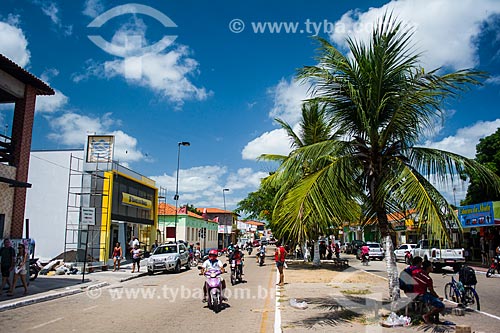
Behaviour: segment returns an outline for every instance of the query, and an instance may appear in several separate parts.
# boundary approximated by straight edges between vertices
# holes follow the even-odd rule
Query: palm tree
[[[325,40],[318,38],[320,45],[317,65],[304,67],[298,72],[298,78],[311,85],[312,99],[325,106],[333,124],[345,136],[298,148],[282,163],[273,177],[284,180],[296,173],[301,175],[291,187],[278,200],[273,216],[274,223],[292,227],[303,221],[308,221],[307,226],[314,221],[355,220],[362,206],[364,218],[376,221],[385,247],[391,300],[399,299],[398,277],[387,215],[398,211],[398,207],[414,207],[427,222],[427,232],[436,238],[447,238],[446,220],[452,208],[430,180],[433,175],[437,184],[451,180],[460,175],[474,173],[482,180],[483,186],[491,185],[496,191],[500,191],[500,180],[491,171],[472,160],[446,151],[416,146],[426,128],[431,127],[437,118],[444,118],[443,101],[449,97],[454,97],[472,85],[480,84],[479,80],[485,77],[484,73],[473,70],[462,70],[452,73],[440,74],[439,69],[427,72],[419,66],[419,55],[414,53],[410,43],[413,32],[386,14],[374,29],[369,45],[347,39],[351,56],[345,56]],[[308,165],[308,173],[301,172],[301,165]]]
[[[275,198],[277,204],[274,209],[273,218],[270,224],[274,234],[280,238],[303,244],[308,240],[314,240],[314,266],[320,266],[319,244],[318,240],[319,236],[329,233],[329,228],[334,222],[333,218],[311,214],[303,214],[303,210],[297,213],[297,218],[274,224],[274,215],[279,215],[282,210],[288,190],[292,188],[305,177],[314,172],[317,164],[315,160],[302,159],[300,155],[301,148],[307,147],[318,152],[318,154],[329,154],[331,151],[324,151],[325,147],[324,143],[337,139],[340,133],[334,131],[334,124],[326,111],[325,106],[314,100],[302,104],[302,115],[300,124],[300,131],[298,135],[289,124],[280,119],[275,119],[287,133],[291,142],[292,151],[288,156],[263,154],[260,159],[280,162],[282,167],[289,169],[293,167],[295,171],[285,173],[277,172],[266,178],[263,183],[263,187],[279,188]]]

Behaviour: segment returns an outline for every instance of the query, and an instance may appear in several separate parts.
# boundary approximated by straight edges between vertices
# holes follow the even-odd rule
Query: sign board
[[[112,162],[113,156],[114,136],[104,135],[106,136],[89,135],[87,143],[87,154],[86,161],[87,163],[106,162]]]
[[[492,226],[496,224],[500,224],[500,201],[495,202],[486,202],[478,204],[471,205],[459,207],[458,211],[458,215],[462,228],[468,228],[479,227]]]
[[[93,207],[81,207],[81,224],[84,225],[95,225],[95,208]]]

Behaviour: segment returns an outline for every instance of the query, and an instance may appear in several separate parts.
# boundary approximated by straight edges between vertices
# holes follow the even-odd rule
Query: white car
[[[190,269],[189,260],[189,254],[184,243],[177,242],[179,243],[173,243],[163,244],[157,247],[148,259],[147,264],[147,269],[149,274],[153,274],[157,271],[162,271],[166,272],[169,271],[180,272],[182,266],[186,266],[186,269]]]
[[[416,247],[416,244],[402,244],[394,250],[396,261],[400,260],[406,262],[406,253],[409,252],[412,254],[412,250]],[[407,264],[411,264],[409,263],[407,262]]]

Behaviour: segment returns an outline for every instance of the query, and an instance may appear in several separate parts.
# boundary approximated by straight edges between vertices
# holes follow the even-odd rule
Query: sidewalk
[[[125,281],[143,276],[147,274],[146,261],[141,261],[141,273],[131,273],[132,263],[128,264],[122,265],[120,270],[113,272],[112,270],[104,271],[99,271],[85,274],[85,279],[82,283],[82,275],[55,275],[51,276],[43,275],[39,275],[35,280],[31,281],[28,287],[28,295],[23,295],[23,287],[18,285],[13,296],[7,296],[7,290],[4,290],[0,296],[0,311],[2,311],[35,303],[42,302],[79,293],[84,292],[90,288],[99,288],[120,283]]]
[[[285,272],[285,286],[278,291],[278,300],[282,332],[286,333],[307,332],[387,332],[415,332],[430,331],[451,332],[455,331],[455,326],[439,325],[429,326],[421,323],[421,318],[413,318],[413,324],[407,327],[399,327],[385,328],[380,325],[390,313],[390,305],[388,301],[388,283],[386,279],[370,272],[370,266],[362,266],[359,262],[350,260],[351,267],[344,271],[327,264],[318,269],[312,269],[311,265],[305,266],[298,262],[290,262]],[[478,312],[467,310],[463,316],[458,316],[451,313],[456,304],[445,302],[448,314],[439,317],[441,321],[448,321],[458,325],[470,326],[473,332],[498,332],[499,320]],[[293,298],[299,303],[304,301],[303,305],[307,304],[307,308],[292,307],[290,302]],[[485,269],[479,267],[473,269]]]

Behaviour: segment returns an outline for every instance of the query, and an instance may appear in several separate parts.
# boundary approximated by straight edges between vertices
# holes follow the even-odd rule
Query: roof
[[[159,203],[158,208],[158,215],[175,215],[175,206],[169,204],[163,203]],[[184,207],[178,208],[177,215],[186,215],[196,218],[201,219],[203,219],[203,217],[190,211],[187,211],[187,215],[184,210]],[[214,222],[211,220],[209,220],[209,222]]]
[[[54,95],[55,91],[47,84],[29,72],[24,69],[2,54],[0,54],[0,69],[22,82],[35,88],[37,92],[37,95]]]
[[[209,214],[233,214],[233,212],[217,208],[198,208],[197,209],[200,213],[204,211],[206,209],[206,213]]]
[[[246,223],[251,225],[262,226],[266,224],[264,222],[256,221],[249,220],[245,221],[241,221],[239,222]]]

